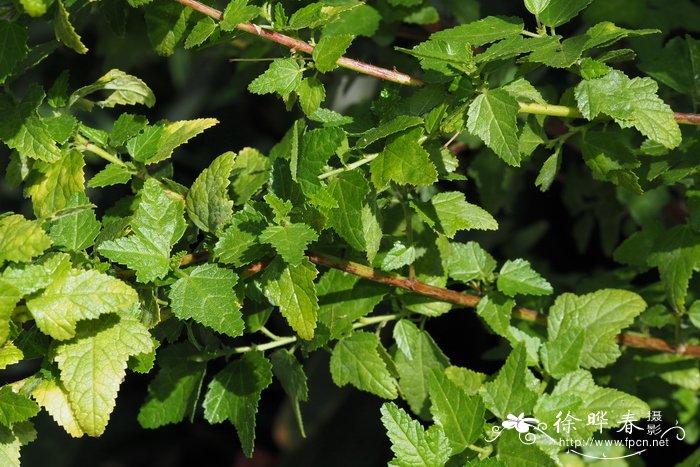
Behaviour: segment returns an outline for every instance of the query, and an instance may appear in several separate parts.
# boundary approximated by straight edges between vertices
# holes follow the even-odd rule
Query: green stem
[[[543,37],[539,34],[535,33],[525,30],[521,31],[521,33],[522,35],[531,37],[538,38]]]
[[[341,173],[346,171],[350,171],[370,162],[377,158],[379,154],[375,153],[364,156],[365,157],[347,165],[347,166],[332,170],[324,173],[318,176],[319,181]]]
[[[127,166],[124,162],[115,155],[90,142],[86,139],[80,136],[75,139],[78,144],[77,149],[90,152],[107,161],[121,166]]]
[[[533,103],[519,102],[520,108],[520,112],[538,115],[542,115],[569,118],[583,118],[583,116],[579,110],[573,107],[557,105]]]

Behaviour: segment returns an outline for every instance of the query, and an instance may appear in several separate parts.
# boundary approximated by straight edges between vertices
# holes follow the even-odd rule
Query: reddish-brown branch
[[[401,276],[389,274],[376,270],[371,267],[350,261],[316,253],[307,253],[308,259],[314,264],[340,270],[371,281],[410,291],[414,293],[462,306],[472,308],[477,306],[481,297],[431,285],[420,281]],[[616,336],[616,342],[621,345],[658,352],[673,353],[679,355],[694,357],[700,357],[700,345],[686,344],[673,345],[662,339],[631,333],[622,333]],[[541,323],[546,323],[546,316],[537,311],[520,306],[516,306],[513,310],[514,315],[523,320]],[[181,265],[188,265],[207,260],[210,255],[205,252],[198,252],[182,257]],[[265,260],[250,264],[242,273],[243,277],[249,277],[263,270],[270,261]]]
[[[420,80],[405,73],[376,66],[346,57],[341,57],[336,62],[339,66],[368,75],[374,76],[381,79],[404,85],[419,87],[425,84]],[[274,31],[272,31],[251,23],[241,23],[235,26],[237,29],[283,45],[293,50],[304,52],[308,54],[313,53],[314,47],[304,41],[299,40]],[[193,9],[218,21],[223,18],[223,13],[216,9],[195,0],[174,0],[185,6]]]
[[[681,124],[700,125],[700,114],[681,113],[677,112],[673,115],[676,121]]]

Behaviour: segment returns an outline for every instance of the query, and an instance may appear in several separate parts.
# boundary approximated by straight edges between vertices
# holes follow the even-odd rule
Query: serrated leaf
[[[423,133],[423,129],[419,127],[405,131],[390,138],[379,156],[370,163],[371,177],[373,184],[378,188],[383,188],[392,181],[402,185],[410,184],[420,186],[433,184],[437,179],[437,172],[434,165],[431,161],[429,154],[421,145],[419,140]]]
[[[39,407],[34,401],[23,395],[14,392],[10,386],[3,386],[0,390],[0,423],[6,427],[11,427],[16,423],[28,420],[36,415],[39,411]]]
[[[35,178],[28,182],[26,192],[32,199],[34,211],[37,217],[46,217],[58,211],[67,207],[69,199],[75,194],[84,190],[84,177],[83,168],[85,164],[82,156],[76,149],[66,153],[62,158],[38,171]]]
[[[153,48],[158,55],[169,56],[173,54],[177,45],[182,41],[188,29],[188,21],[194,10],[190,8],[184,8],[180,5],[175,4],[166,0],[151,0],[149,7],[145,9],[145,17],[147,28],[148,36]]]
[[[330,35],[351,34],[357,36],[361,36],[372,37],[378,28],[381,18],[381,16],[375,8],[365,4],[351,4],[353,8],[340,13],[334,18],[330,22],[326,22],[323,28],[323,34]]]
[[[376,305],[380,303],[388,291],[385,286],[367,281],[362,281],[356,276],[332,268],[322,276],[316,285],[319,303],[318,320],[328,328],[330,335],[330,339],[337,339],[351,331],[353,323],[359,318],[372,312]]]
[[[485,406],[500,419],[506,419],[507,414],[531,413],[539,396],[526,385],[528,371],[527,366],[527,352],[524,345],[518,344],[512,351],[494,380],[484,384],[481,393]],[[515,392],[513,388],[519,388]]]
[[[548,5],[552,0],[524,0],[525,6],[529,12],[535,15],[539,15]]]
[[[511,37],[518,37],[524,28],[522,19],[513,17],[489,16],[480,20],[465,24],[452,28],[437,32],[431,35],[431,39],[439,39],[456,46],[464,46],[464,44],[469,44],[474,47],[479,47],[486,44]]]
[[[399,386],[402,396],[409,404],[412,411],[423,418],[429,417],[428,406],[428,382],[431,372],[437,369],[441,370],[449,365],[449,361],[436,344],[428,333],[418,329],[416,325],[409,321],[404,321],[402,328],[403,341],[402,348],[394,357],[397,371],[399,375]]]
[[[184,45],[185,49],[190,49],[203,43],[213,34],[217,27],[217,23],[209,17],[202,18],[195,24],[187,38]]]
[[[57,7],[56,14],[54,18],[54,29],[57,40],[81,55],[88,52],[88,48],[83,44],[81,38],[76,32],[70,21],[68,12],[67,12],[63,3],[61,0],[57,0]]]
[[[497,286],[499,290],[509,296],[513,297],[518,294],[531,295],[550,295],[554,290],[549,282],[533,270],[529,262],[523,259],[507,260],[500,269],[497,281]]]
[[[75,438],[82,437],[85,433],[81,427],[72,408],[66,391],[59,381],[46,379],[41,381],[32,391],[31,395],[40,406],[45,409],[54,420],[60,426],[71,436]]]
[[[214,254],[217,259],[223,263],[238,266],[243,266],[259,258],[267,252],[267,247],[262,246],[257,242],[258,235],[267,227],[267,220],[258,212],[248,205],[245,205],[242,210],[235,213],[231,224],[224,230],[214,248]]]
[[[280,307],[280,311],[292,328],[303,339],[309,340],[313,338],[316,325],[318,309],[318,301],[313,281],[318,273],[313,264],[304,258],[298,266],[286,265],[278,256],[266,268],[262,278],[263,288],[265,295],[273,305]]]
[[[479,396],[469,396],[446,376],[443,371],[436,370],[430,375],[429,384],[429,391],[431,403],[431,412],[435,424],[441,428],[449,440],[453,455],[463,451],[481,435],[483,429],[485,408]]]
[[[101,225],[97,220],[93,209],[85,209],[62,216],[52,224],[49,235],[54,243],[63,247],[70,251],[78,251],[83,250],[93,245],[96,238],[100,231]],[[78,192],[69,199],[66,206],[68,208],[86,205],[91,202],[84,193]]]
[[[226,152],[213,160],[209,167],[203,170],[192,185],[186,197],[186,207],[188,215],[197,226],[205,232],[216,232],[224,225],[228,223],[233,213],[233,202],[228,195],[229,179],[234,167],[236,154],[232,152]]]
[[[572,330],[586,330],[586,336],[581,353],[580,364],[582,368],[601,368],[613,363],[620,355],[620,351],[614,339],[615,335],[622,329],[632,323],[635,317],[642,313],[646,308],[646,303],[639,295],[625,290],[604,289],[589,294],[578,296],[568,293],[558,296],[549,311],[547,322],[549,340],[551,341]]]
[[[483,93],[476,97],[470,105],[467,113],[468,117],[467,127],[470,132],[477,136],[503,160],[511,166],[520,166],[520,158],[517,129],[517,115],[520,108],[516,99],[503,89],[495,89]]]
[[[219,423],[228,419],[236,428],[244,453],[250,458],[253,452],[255,436],[255,418],[261,393],[272,381],[272,366],[267,358],[260,351],[254,350],[244,354],[242,358],[232,362],[216,375],[209,385],[203,404],[205,419],[211,423]]]
[[[274,352],[270,357],[273,367],[273,373],[280,382],[292,405],[293,409],[302,438],[306,436],[303,424],[299,402],[308,400],[308,393],[307,378],[302,365],[298,361],[293,354],[286,350],[281,349]]]
[[[507,430],[503,435],[499,437],[498,446],[498,455],[499,463],[488,464],[488,467],[499,467],[503,466],[512,467],[556,467],[560,465],[552,459],[552,457],[539,448],[537,444],[528,444],[524,443],[520,440],[519,433],[515,430]],[[475,464],[479,466],[482,464]]]
[[[510,337],[510,323],[512,315],[512,311],[515,306],[515,302],[501,294],[494,291],[482,297],[476,308],[477,313],[488,325],[496,334],[506,337]]]
[[[45,251],[51,244],[50,238],[42,228],[38,221],[28,220],[19,214],[14,214],[0,218],[0,266],[6,261],[17,262],[27,262]]]
[[[226,7],[223,14],[223,19],[219,22],[220,26],[223,31],[234,31],[239,23],[244,23],[256,18],[260,12],[260,7],[253,5],[248,5],[248,0],[231,0]]]
[[[586,8],[590,4],[592,0],[550,0],[539,13],[539,19],[545,26],[556,27],[566,23],[578,14],[582,10]]]
[[[192,138],[219,123],[218,119],[210,118],[199,119],[162,123],[152,127],[147,127],[144,132],[129,141],[126,146],[129,153],[134,159],[147,165],[154,164],[170,158],[176,148],[184,144]]]
[[[148,178],[140,192],[141,198],[131,222],[132,235],[101,243],[98,250],[102,255],[113,261],[123,264],[136,271],[138,281],[143,283],[164,277],[170,268],[170,247],[183,235],[185,227],[183,215],[184,204],[169,199],[160,183],[153,178]]]
[[[269,178],[270,160],[257,150],[253,148],[246,147],[239,152],[235,162],[231,177],[231,185],[229,189],[235,204],[244,204],[265,185]]]
[[[554,181],[561,164],[561,146],[557,146],[553,154],[547,158],[543,164],[535,181],[535,185],[543,192],[549,189]]]
[[[435,426],[426,431],[417,420],[412,419],[406,412],[393,403],[389,402],[382,405],[381,410],[382,415],[381,420],[392,443],[391,450],[396,455],[389,465],[399,467],[433,467],[445,465],[450,457],[451,451],[449,442],[443,431]]]
[[[148,390],[148,396],[139,411],[138,420],[141,426],[145,428],[157,428],[169,424],[178,423],[194,415],[206,369],[206,362],[195,361],[194,357],[199,353],[189,344],[176,344],[165,349],[158,354],[158,361],[159,371],[149,385]]]
[[[585,341],[586,333],[586,329],[573,329],[561,334],[556,338],[545,343],[541,348],[540,353],[543,365],[548,373],[555,378],[561,378],[566,374],[577,369],[579,365],[581,355]]]
[[[23,360],[24,354],[14,343],[10,342],[5,342],[3,346],[0,349],[0,370],[4,370],[9,366],[18,363]],[[3,298],[0,298],[0,302],[2,302]],[[0,309],[1,307],[4,305],[0,305]]]
[[[36,321],[37,327],[44,333],[58,340],[70,339],[75,335],[76,323],[81,320],[96,318],[105,313],[116,313],[127,309],[135,304],[138,298],[135,290],[124,282],[95,270],[84,271],[76,270],[70,270],[54,279],[41,294],[27,301],[27,307]]]
[[[386,254],[382,260],[381,267],[384,270],[389,271],[397,269],[414,263],[416,259],[416,249],[412,246],[408,246],[399,241],[396,241],[390,250]]]
[[[448,251],[444,258],[445,266],[450,277],[456,280],[466,283],[475,279],[484,282],[488,282],[492,280],[496,266],[496,262],[490,254],[486,251],[476,242],[456,243],[451,242],[448,247]]]
[[[15,288],[21,296],[26,296],[38,291],[48,286],[54,279],[63,275],[71,268],[70,257],[64,253],[57,253],[45,255],[40,259],[29,264],[21,264],[14,266],[9,266],[1,273],[0,278],[7,287],[8,292],[11,288]]]
[[[658,85],[651,78],[638,78],[630,79],[622,72],[615,70],[602,77],[591,80],[584,80],[575,88],[575,95],[578,107],[583,115],[590,120],[602,113],[611,117],[623,128],[634,127],[650,139],[661,144],[670,149],[677,147],[681,142],[681,133],[671,108],[657,96]]]
[[[380,355],[378,348],[381,344],[376,335],[361,331],[354,331],[351,335],[338,341],[331,354],[330,367],[331,376],[335,384],[342,387],[347,384],[351,384],[359,389],[370,392],[385,399],[395,399],[398,395],[396,382],[389,371],[385,362]]]
[[[292,266],[298,266],[304,258],[304,253],[310,243],[318,240],[318,234],[312,228],[305,224],[300,223],[283,226],[269,226],[259,235],[259,242],[271,244],[285,262]]]
[[[169,295],[173,312],[180,320],[192,319],[217,331],[233,337],[242,335],[244,327],[239,303],[233,289],[239,277],[232,271],[219,267],[215,264],[207,263],[196,267],[187,273],[186,277],[181,277],[171,287]]]
[[[282,95],[286,95],[296,90],[300,84],[302,79],[303,69],[295,59],[291,58],[279,59],[274,60],[268,69],[249,84],[248,90],[255,94],[259,94],[278,93]]]
[[[132,173],[127,166],[110,163],[104,167],[104,169],[97,173],[88,181],[87,186],[90,188],[96,188],[128,183],[131,179]]]
[[[0,41],[3,45],[2,52],[0,52],[0,85],[11,74],[14,68],[27,54],[29,50],[27,46],[28,35],[26,29],[21,25],[15,22],[11,22],[2,20],[0,23]]]
[[[333,156],[344,143],[346,139],[345,131],[337,127],[315,129],[307,132],[302,137],[301,153],[297,156],[292,154],[290,165],[292,179],[297,182],[306,196],[315,204],[327,208],[335,207],[337,203],[323,190],[323,185],[318,177],[322,172],[329,159]]]
[[[367,244],[364,231],[363,212],[364,201],[370,190],[369,184],[364,176],[359,171],[347,171],[334,178],[328,185],[328,192],[337,201],[337,207],[324,211],[329,226],[352,247],[359,251],[367,251]]]
[[[342,35],[322,36],[320,41],[315,46],[312,54],[317,70],[323,73],[336,69],[338,66],[336,62],[347,50],[354,39],[354,35],[343,34]]]
[[[112,147],[121,147],[125,145],[128,140],[135,136],[145,128],[149,121],[144,116],[127,113],[122,113],[114,123],[109,135],[109,142]]]
[[[105,99],[95,102],[96,105],[103,108],[111,108],[117,105],[130,105],[141,104],[151,107],[155,104],[155,97],[151,89],[140,79],[117,69],[112,69],[92,84],[80,88],[71,94],[68,100],[68,106],[72,106],[76,102],[86,96],[98,91],[107,91],[108,95]]]
[[[688,225],[677,225],[658,237],[647,259],[647,263],[658,268],[669,301],[678,308],[684,309],[690,279],[695,269],[700,262],[700,235],[692,230]]]
[[[571,37],[562,41],[549,42],[544,46],[535,50],[528,56],[528,60],[533,62],[540,63],[553,68],[568,68],[578,62],[585,47],[589,40],[588,35],[580,35]]]
[[[78,325],[75,339],[58,344],[54,350],[54,358],[61,372],[61,381],[66,389],[72,410],[82,430],[90,436],[98,436],[103,433],[115,404],[119,386],[124,378],[129,356],[150,352],[154,346],[147,329],[138,322],[128,317],[111,314],[102,317],[98,320],[83,321]]]
[[[5,94],[0,94],[0,114],[4,116],[0,121],[0,139],[11,149],[15,149],[21,156],[39,160],[49,163],[55,162],[61,158],[62,153],[51,136],[46,125],[36,112],[45,97],[43,90],[37,86],[32,86],[22,100],[16,104]]]
[[[320,82],[317,77],[314,76],[303,79],[296,90],[299,100],[300,105],[305,115],[312,116],[320,107],[326,97],[326,92],[323,83]]]
[[[411,205],[426,223],[438,232],[442,233],[452,239],[458,230],[495,230],[499,227],[495,219],[486,211],[478,206],[467,202],[463,193],[459,192],[443,192],[437,194],[427,203],[412,201]]]

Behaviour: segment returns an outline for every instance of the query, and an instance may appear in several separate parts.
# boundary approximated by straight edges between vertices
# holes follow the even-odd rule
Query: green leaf
[[[199,20],[192,29],[186,40],[184,45],[185,49],[190,49],[204,43],[214,32],[217,28],[218,24],[210,17],[204,17]]]
[[[652,77],[681,94],[700,97],[700,42],[687,35],[685,38],[675,37],[665,43],[663,50],[653,54],[654,58],[643,55],[639,68]]]
[[[0,462],[3,466],[12,467],[21,467],[20,458],[20,450],[23,443],[22,442],[19,435],[14,431],[18,431],[15,426],[12,428],[0,426]]]
[[[274,374],[280,382],[292,405],[293,409],[300,431],[302,437],[306,437],[300,409],[300,401],[306,401],[308,398],[308,391],[307,378],[303,368],[294,355],[287,350],[281,349],[274,352],[270,357]]]
[[[88,181],[87,186],[90,188],[96,188],[128,183],[131,179],[132,173],[126,165],[121,165],[110,163],[104,167],[104,169],[97,173]]]
[[[550,0],[539,13],[538,17],[544,26],[557,27],[566,23],[578,14],[582,10],[586,8],[590,4],[592,0]]]
[[[55,162],[61,158],[62,154],[52,137],[46,125],[38,115],[37,110],[45,96],[43,91],[37,86],[31,86],[23,100],[16,104],[5,94],[0,94],[0,114],[4,116],[0,121],[0,139],[11,149],[15,149],[21,156],[39,160],[49,163]]]
[[[29,50],[27,46],[28,35],[26,29],[21,25],[15,22],[11,22],[2,20],[0,23],[0,41],[3,45],[2,52],[0,52],[0,84],[2,84],[11,73],[16,65],[25,58]]]
[[[354,39],[354,35],[345,34],[328,36],[324,34],[314,48],[312,56],[314,60],[317,70],[323,73],[336,69],[338,66],[336,62],[340,57],[344,55],[347,50]]]
[[[255,436],[255,418],[261,393],[272,381],[272,366],[267,358],[260,351],[254,350],[246,353],[238,360],[233,361],[217,374],[209,385],[203,404],[205,419],[211,423],[219,423],[228,419],[236,428],[243,450],[247,457],[251,457],[253,452]]]
[[[633,192],[641,194],[637,175],[632,170],[640,165],[624,135],[614,132],[588,131],[582,139],[582,151],[586,164],[591,170],[594,180],[608,180]]]
[[[70,22],[69,15],[65,8],[63,3],[61,0],[57,0],[57,8],[54,20],[54,29],[57,40],[81,55],[88,52],[88,48],[83,44],[81,39]]]
[[[232,184],[229,190],[235,204],[244,204],[266,184],[269,176],[270,164],[269,159],[254,148],[245,147],[238,153],[230,179]]]
[[[588,35],[581,35],[572,37],[562,41],[549,42],[544,46],[535,50],[528,56],[528,60],[533,62],[540,63],[553,68],[568,68],[578,62],[585,47],[589,40]]]
[[[524,0],[525,6],[529,12],[535,15],[539,15],[549,4],[552,0]]]
[[[268,243],[281,255],[285,262],[292,266],[299,266],[304,258],[304,253],[310,243],[318,240],[318,234],[312,228],[305,224],[300,223],[283,226],[269,226],[260,234],[259,241],[263,243]]]
[[[50,237],[55,244],[60,245],[70,251],[78,251],[83,250],[93,245],[95,240],[101,229],[101,224],[97,220],[93,209],[84,209],[59,217],[52,225],[50,231]],[[68,201],[66,207],[68,208],[89,205],[90,201],[84,193],[78,192],[73,195]]]
[[[7,281],[0,278],[0,344],[5,345],[10,333],[10,325],[13,314],[18,303],[22,297],[20,290]]]
[[[78,324],[75,339],[58,344],[54,350],[54,358],[61,372],[61,381],[66,389],[71,408],[82,430],[90,436],[98,436],[103,433],[115,404],[119,386],[123,380],[129,357],[152,351],[153,343],[150,335],[145,327],[131,318],[110,314],[102,317],[98,320],[85,321]]]
[[[38,291],[48,286],[54,279],[63,275],[70,270],[71,266],[70,257],[64,253],[46,254],[40,259],[29,264],[21,264],[14,266],[7,266],[0,277],[4,283],[16,289],[22,296],[26,296]]]
[[[132,235],[104,242],[98,248],[99,253],[113,261],[123,264],[136,271],[138,281],[143,283],[164,277],[170,269],[170,248],[184,233],[183,203],[173,201],[167,196],[163,187],[153,178],[148,178],[140,192],[141,198],[131,222]]]
[[[430,399],[432,403],[430,408],[435,424],[441,428],[449,440],[453,455],[463,451],[470,445],[479,438],[483,430],[484,422],[485,407],[479,396],[469,396],[440,370],[436,370],[430,375],[429,384]]]
[[[578,107],[584,116],[590,120],[602,113],[611,117],[623,128],[634,127],[650,139],[661,144],[670,149],[677,147],[681,142],[681,133],[671,108],[657,96],[658,85],[651,78],[638,78],[630,79],[622,72],[615,70],[602,77],[591,80],[584,80],[576,87],[575,92]]]
[[[223,31],[234,31],[239,23],[244,23],[254,19],[260,14],[260,7],[253,5],[248,5],[248,0],[231,0],[225,8],[223,15],[223,19],[219,22],[220,26]]]
[[[373,184],[378,188],[383,188],[392,181],[402,185],[429,185],[437,181],[437,172],[434,165],[431,161],[429,154],[421,145],[419,141],[423,133],[423,128],[414,128],[403,132],[389,139],[385,147],[376,159],[370,163],[371,177]]]
[[[436,195],[427,203],[412,201],[411,205],[426,223],[437,231],[445,235],[449,238],[453,238],[457,231],[464,230],[495,230],[499,227],[495,219],[486,211],[480,207],[467,202],[463,193],[459,192],[443,192]]]
[[[535,185],[539,187],[542,192],[547,191],[551,186],[554,181],[561,164],[561,146],[558,145],[555,149],[554,153],[546,159],[542,166],[540,171],[535,181]]]
[[[148,8],[145,9],[145,14],[148,36],[151,43],[156,53],[163,56],[169,56],[173,54],[177,45],[182,41],[188,29],[188,20],[194,11],[190,8],[184,8],[180,5],[175,4],[166,0],[152,0]]]
[[[537,272],[533,270],[529,262],[523,259],[507,260],[500,269],[497,282],[497,286],[499,290],[509,296],[513,297],[518,294],[531,295],[550,295],[554,291],[550,283],[545,279],[540,276]]]
[[[71,436],[75,438],[84,436],[85,432],[81,427],[77,418],[75,411],[72,407],[66,390],[58,380],[47,379],[41,381],[37,386],[32,389],[31,395],[39,405],[45,409],[48,413],[56,422],[60,426]]]
[[[282,95],[287,95],[297,89],[301,82],[303,73],[303,69],[295,59],[291,58],[275,59],[266,71],[249,84],[248,90],[255,94],[259,94],[278,93]]]
[[[401,331],[402,339],[402,344],[394,357],[397,371],[399,375],[399,386],[402,396],[408,403],[412,411],[422,418],[429,417],[428,406],[429,401],[428,383],[430,375],[435,369],[441,370],[449,365],[448,359],[437,346],[430,335],[426,332],[418,329],[416,325],[409,321],[404,320]]]
[[[381,411],[382,415],[381,420],[392,443],[392,451],[395,455],[395,459],[391,461],[390,465],[399,467],[433,467],[445,465],[450,457],[451,451],[449,442],[442,430],[435,426],[426,431],[417,420],[412,419],[406,412],[392,402],[382,404]]]
[[[363,220],[363,209],[366,205],[364,201],[370,191],[370,187],[365,177],[358,171],[353,170],[342,173],[333,179],[328,186],[328,193],[337,201],[337,207],[324,211],[329,226],[352,247],[359,251],[367,251],[368,244],[365,233],[366,224]]]
[[[28,420],[38,414],[39,410],[39,406],[35,402],[23,395],[14,392],[10,386],[3,386],[0,390],[0,423],[6,427],[11,427],[16,423]]]
[[[290,163],[290,168],[293,180],[297,181],[305,195],[316,205],[319,200],[318,195],[323,195],[322,184],[318,178],[330,157],[334,155],[347,139],[344,131],[337,127],[315,129],[304,134],[301,147],[301,154],[296,157],[292,155]],[[320,201],[323,207],[336,207],[336,202],[332,198]]]
[[[526,444],[522,442],[517,431],[513,430],[508,430],[499,438],[498,445],[498,458],[502,464],[489,464],[489,467],[500,467],[501,465],[509,467],[555,467],[562,464],[557,463],[536,444]]]
[[[294,331],[303,339],[309,340],[313,338],[316,325],[318,309],[318,301],[313,281],[317,275],[317,271],[314,265],[305,258],[298,266],[286,265],[278,256],[266,268],[262,278],[263,287],[265,295],[273,305],[280,307],[280,311],[287,320]]]
[[[117,105],[130,105],[141,104],[151,107],[155,104],[155,97],[152,91],[143,81],[136,77],[117,69],[112,69],[92,84],[80,88],[71,94],[68,101],[68,106],[71,106],[80,99],[84,99],[86,96],[98,91],[107,91],[107,98],[94,103],[103,108],[111,108]]]
[[[632,323],[635,317],[642,313],[646,308],[646,304],[638,294],[622,290],[604,289],[589,294],[578,296],[568,293],[558,296],[549,311],[547,322],[549,340],[554,341],[567,332],[574,330],[582,330],[586,332],[586,336],[581,353],[580,366],[586,368],[602,368],[614,362],[620,355],[620,351],[614,339],[615,335],[622,329]]]
[[[493,280],[493,276],[496,266],[496,262],[490,254],[486,251],[476,242],[467,242],[466,244],[462,243],[450,243],[447,252],[444,256],[445,266],[450,277],[461,282],[467,283],[475,279],[482,282],[489,282]]]
[[[473,47],[479,47],[492,42],[511,37],[518,37],[524,28],[523,22],[520,18],[512,17],[490,16],[480,20],[441,31],[435,33],[431,35],[431,39],[443,40],[453,46],[463,46],[468,43]]]
[[[372,37],[378,28],[381,18],[381,16],[375,8],[365,4],[351,4],[353,8],[342,12],[335,17],[332,21],[326,23],[323,28],[324,35],[334,35],[349,34],[357,36],[361,36]]]
[[[405,246],[401,241],[396,241],[390,250],[386,254],[381,263],[381,268],[387,271],[395,270],[414,263],[416,259],[416,249],[412,246]]]
[[[121,147],[125,145],[127,141],[135,136],[147,126],[148,121],[144,116],[126,113],[122,113],[114,123],[109,136],[110,145],[114,147]]]
[[[690,279],[695,269],[700,262],[700,235],[692,230],[688,225],[677,225],[658,237],[647,259],[648,265],[658,267],[668,300],[676,307],[680,309],[685,309],[685,303]]]
[[[213,160],[209,167],[203,170],[194,182],[186,197],[186,207],[188,215],[197,226],[205,232],[216,232],[224,225],[228,223],[233,213],[233,201],[228,197],[229,178],[233,170],[236,156],[234,152],[226,152]]]
[[[299,98],[299,102],[304,113],[306,115],[310,117],[319,109],[326,97],[326,93],[323,84],[317,77],[314,76],[303,79],[296,91]]]
[[[211,118],[197,119],[163,123],[147,128],[140,134],[129,141],[126,146],[129,153],[134,159],[147,165],[158,163],[171,157],[175,149],[209,128],[219,123],[217,119]]]
[[[341,387],[349,383],[362,390],[367,391],[386,399],[395,399],[398,395],[396,383],[380,354],[377,348],[382,345],[376,335],[361,331],[354,331],[351,335],[338,341],[333,349],[330,362],[330,369],[332,378],[335,384]]]
[[[228,264],[232,264],[240,267],[258,259],[267,252],[267,248],[258,244],[257,240],[258,236],[267,226],[267,220],[258,211],[246,204],[242,210],[237,212],[233,215],[232,222],[221,235],[214,248],[214,254],[217,259],[223,263]]]
[[[519,344],[514,348],[494,380],[484,384],[481,393],[485,406],[499,418],[505,421],[507,414],[531,413],[538,398],[537,394],[528,386],[527,382],[532,376],[527,368],[527,352],[524,344]],[[519,388],[515,392],[513,388]]]
[[[423,124],[423,119],[419,117],[403,115],[405,116],[399,116],[374,128],[369,129],[359,137],[354,146],[359,149],[363,149],[375,142],[410,128]]]
[[[490,328],[497,334],[509,338],[510,336],[510,323],[513,309],[516,305],[514,301],[494,291],[482,297],[477,306],[476,311],[479,316],[483,318]]]
[[[11,342],[6,342],[0,349],[0,370],[4,370],[9,366],[18,363],[24,359],[24,353]],[[4,297],[0,296],[0,301],[1,303]]]
[[[495,89],[483,93],[476,97],[469,107],[467,126],[469,131],[483,140],[486,145],[490,148],[503,160],[511,166],[520,166],[520,159],[517,129],[517,115],[520,108],[516,99],[503,89]]]
[[[180,320],[191,319],[231,337],[242,336],[244,327],[239,303],[233,289],[238,279],[237,274],[228,269],[221,268],[215,264],[207,263],[196,267],[189,271],[172,285],[169,295],[173,312]]]
[[[168,424],[179,423],[187,417],[192,418],[195,412],[206,369],[206,362],[196,361],[194,357],[198,354],[195,348],[189,344],[176,344],[165,349],[158,354],[158,362],[159,370],[155,377],[150,383],[148,389],[148,396],[139,411],[138,420],[141,426],[145,428],[157,428]]]
[[[566,332],[562,333],[556,338],[545,343],[540,352],[543,365],[548,373],[555,378],[560,378],[568,373],[577,369],[579,365],[581,354],[583,350],[586,334],[586,329],[573,329]]]
[[[38,170],[35,177],[28,182],[26,192],[32,199],[34,211],[37,217],[47,217],[52,214],[67,207],[69,199],[76,193],[84,191],[84,177],[83,168],[85,164],[82,156],[77,150],[71,150],[57,161]]]
[[[88,319],[94,319],[105,313],[116,313],[124,311],[135,304],[138,298],[135,290],[124,282],[95,270],[84,271],[76,270],[69,270],[54,279],[41,294],[27,301],[27,307],[36,321],[37,327],[44,333],[58,340],[64,340],[72,338],[75,334],[78,321]]]
[[[25,219],[21,214],[14,214],[0,218],[0,266],[6,261],[17,262],[27,262],[44,252],[51,244],[50,238],[42,228],[39,222]]]
[[[351,332],[353,323],[359,318],[372,312],[376,305],[380,303],[388,291],[385,286],[367,281],[360,280],[359,277],[332,268],[322,276],[316,286],[319,303],[318,320],[328,328],[331,339],[337,339]]]
[[[648,417],[649,413],[649,405],[638,398],[615,389],[601,387],[596,385],[591,374],[584,370],[578,370],[567,374],[560,380],[549,395],[545,394],[539,400],[533,414],[540,420],[551,425],[556,419],[557,415],[560,411],[569,412],[575,417],[581,420],[587,420],[588,414],[603,413],[606,420],[603,424],[602,429],[607,429],[622,425],[622,420],[629,414],[636,420]],[[598,425],[588,425],[584,423],[577,423],[577,429],[570,432],[570,436],[575,439],[585,439],[601,429]]]

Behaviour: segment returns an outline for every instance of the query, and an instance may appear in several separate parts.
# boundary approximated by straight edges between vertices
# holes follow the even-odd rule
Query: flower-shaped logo
[[[507,414],[507,420],[502,422],[502,426],[507,429],[511,429],[515,428],[518,432],[523,433],[528,433],[531,426],[536,426],[539,420],[535,418],[529,418],[524,417],[525,413],[522,413],[517,417],[512,414]]]

